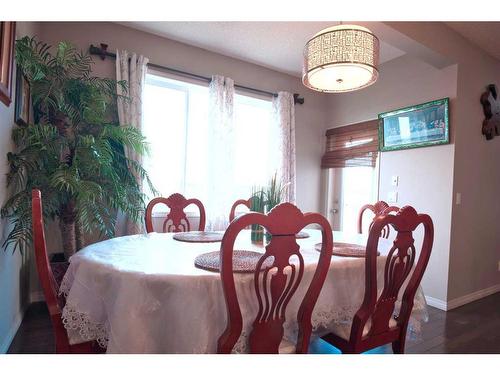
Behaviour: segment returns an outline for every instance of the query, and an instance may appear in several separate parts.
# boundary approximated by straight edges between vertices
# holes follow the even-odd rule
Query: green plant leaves
[[[16,41],[16,61],[30,84],[34,111],[37,115],[37,122],[15,127],[12,133],[12,138],[17,150],[6,155],[10,169],[7,175],[7,184],[10,196],[1,209],[1,216],[10,220],[12,228],[2,246],[21,250],[31,244],[31,190],[36,187],[42,191],[44,217],[55,219],[72,208],[77,222],[85,232],[98,232],[105,236],[113,236],[117,209],[137,220],[142,219],[146,199],[136,179],[141,179],[150,185],[151,191],[157,193],[142,166],[125,155],[124,146],[138,154],[147,153],[147,144],[141,133],[132,126],[119,126],[116,122],[116,100],[127,100],[127,83],[107,78],[91,77],[93,59],[68,42],[60,42],[54,48],[33,38],[24,37]],[[116,93],[118,87],[121,91],[121,96]]]

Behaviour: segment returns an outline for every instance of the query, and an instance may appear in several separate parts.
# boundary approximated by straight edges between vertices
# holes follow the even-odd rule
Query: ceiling
[[[134,28],[231,57],[243,60],[275,70],[296,76],[302,76],[303,48],[308,40],[320,30],[338,24],[337,20],[330,22],[121,22],[122,25]],[[380,40],[380,64],[406,54],[405,52]]]
[[[446,24],[451,28],[476,45],[495,58],[500,60],[500,43],[498,37],[500,34],[500,22],[447,22]]]

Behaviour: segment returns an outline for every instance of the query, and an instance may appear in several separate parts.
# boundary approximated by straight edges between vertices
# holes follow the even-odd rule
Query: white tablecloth
[[[202,270],[194,267],[194,259],[199,254],[220,249],[220,243],[188,243],[174,240],[171,233],[150,233],[150,234],[120,237],[97,243],[86,247],[70,258],[69,268],[63,280],[60,291],[66,295],[66,304],[63,310],[63,318],[71,343],[96,339],[107,348],[107,353],[215,353],[217,340],[225,328],[226,320],[226,310],[219,273]],[[351,319],[361,304],[364,292],[364,258],[347,258],[333,256],[330,270],[313,313],[314,334],[319,335],[329,330],[333,326],[349,329]],[[296,311],[314,272],[319,253],[313,248],[321,239],[321,232],[310,229],[311,238],[298,240],[305,263],[304,277],[287,310],[287,321],[285,325],[285,338],[295,343],[297,328],[295,322]],[[244,352],[246,348],[246,339],[255,316],[257,304],[253,287],[253,274],[236,274],[237,292],[244,320],[244,331],[235,348],[236,352]],[[418,331],[420,322],[428,319],[424,295],[419,287],[409,327]],[[381,239],[379,249],[382,255],[378,258],[379,280],[379,293],[383,282],[383,265],[392,241]],[[334,241],[366,245],[366,237],[358,234],[347,235],[341,232],[334,232]],[[264,251],[251,245],[249,231],[244,231],[238,237],[235,248]]]

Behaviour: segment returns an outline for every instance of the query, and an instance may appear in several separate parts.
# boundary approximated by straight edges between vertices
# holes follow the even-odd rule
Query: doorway
[[[378,182],[379,170],[378,159],[375,167],[355,167],[333,168],[329,169],[327,211],[329,220],[333,230],[356,233],[359,210],[364,204],[377,202],[378,198]]]

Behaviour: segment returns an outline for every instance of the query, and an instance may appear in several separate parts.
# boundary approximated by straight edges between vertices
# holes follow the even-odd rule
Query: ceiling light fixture
[[[329,93],[337,93],[353,91],[366,87],[374,83],[378,79],[379,45],[379,40],[369,29],[355,25],[340,24],[340,25],[328,28],[321,31],[308,41],[304,50],[304,60],[302,81],[304,85],[314,90]]]

